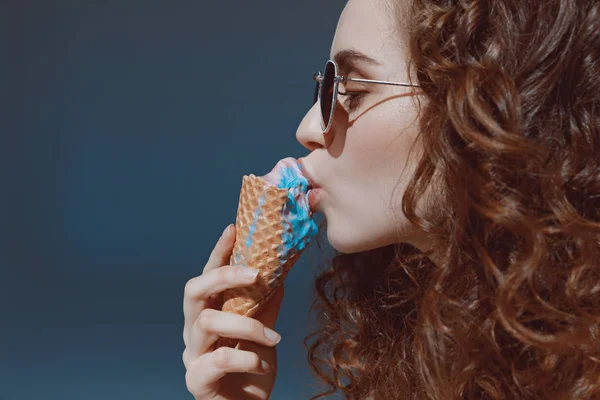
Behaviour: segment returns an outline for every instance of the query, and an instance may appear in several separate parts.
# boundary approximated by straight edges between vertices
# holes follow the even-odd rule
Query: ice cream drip
[[[281,222],[284,228],[281,243],[278,249],[278,253],[281,263],[293,252],[298,252],[302,251],[319,230],[317,226],[307,200],[307,194],[309,183],[302,173],[302,165],[293,158],[289,157],[279,161],[270,173],[261,177],[265,182],[265,193],[268,185],[287,190],[287,199],[281,211]],[[262,212],[261,208],[265,201],[265,194],[259,200],[258,206],[254,213],[254,217],[245,242],[246,249],[253,245],[253,235],[256,230],[256,224]],[[240,254],[234,254],[234,262],[239,263],[242,259]]]
[[[222,310],[248,316],[256,315],[270,297],[281,284],[312,238],[317,234],[318,228],[308,203],[307,194],[310,184],[302,172],[302,164],[293,158],[289,157],[278,162],[271,172],[263,176],[247,175],[243,176],[236,218],[236,238],[231,258],[231,263],[257,269],[259,274],[255,283],[247,287],[227,289],[224,293]]]
[[[310,239],[317,233],[318,229],[309,207],[306,195],[308,190],[309,182],[302,174],[301,170],[302,165],[292,158],[285,158],[279,162],[271,173],[263,177],[264,180],[276,186],[281,189],[288,189],[287,201],[282,211],[282,221],[285,229],[283,235],[283,254],[286,254],[292,248],[298,251],[302,251]]]
[[[292,249],[299,251],[303,250],[313,236],[317,234],[318,228],[311,213],[306,196],[309,184],[307,179],[302,174],[302,165],[292,157],[288,157],[278,162],[270,173],[261,177],[266,183],[288,191],[286,204],[281,211],[282,215],[281,221],[284,227],[284,231],[282,235],[282,246],[280,253],[283,257]],[[255,212],[254,224],[250,228],[250,233],[246,241],[246,247],[252,246],[252,234],[256,228],[256,222],[261,212],[260,206],[265,202],[262,196],[259,202],[259,207]]]

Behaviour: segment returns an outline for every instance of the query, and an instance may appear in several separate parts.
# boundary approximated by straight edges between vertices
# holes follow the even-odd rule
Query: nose
[[[316,102],[306,114],[297,129],[296,136],[297,140],[306,148],[311,151],[325,147],[325,136],[321,128],[321,119],[319,107],[319,102]]]

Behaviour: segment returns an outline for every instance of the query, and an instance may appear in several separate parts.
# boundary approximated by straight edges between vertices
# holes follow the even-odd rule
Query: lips
[[[310,174],[308,170],[305,165],[303,157],[297,160],[301,164],[302,168],[302,175],[306,178],[309,183],[309,189],[316,189],[322,187],[316,183]]]

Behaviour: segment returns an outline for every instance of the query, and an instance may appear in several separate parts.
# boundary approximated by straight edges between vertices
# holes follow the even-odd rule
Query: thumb
[[[284,287],[282,283],[274,292],[270,299],[265,304],[261,312],[256,318],[258,320],[268,327],[273,328],[277,319],[280,310],[284,295]]]

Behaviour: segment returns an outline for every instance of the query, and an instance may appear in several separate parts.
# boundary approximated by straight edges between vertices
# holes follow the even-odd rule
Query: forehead
[[[395,15],[387,0],[349,0],[340,16],[332,44],[330,53],[331,59],[339,50],[351,49],[360,51],[376,59],[385,61],[386,57],[393,57],[397,52],[397,31],[394,19]]]

